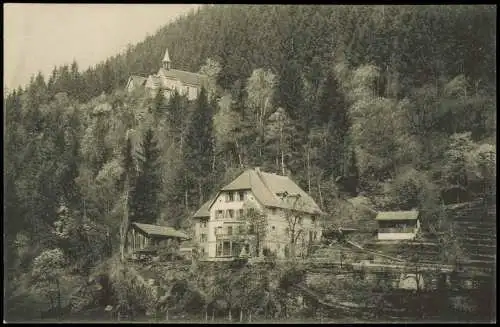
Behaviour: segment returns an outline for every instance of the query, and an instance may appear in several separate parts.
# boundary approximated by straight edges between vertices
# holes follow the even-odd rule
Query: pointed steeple
[[[162,61],[163,65],[164,68],[168,70],[171,68],[171,61],[169,55],[168,50],[167,48],[164,56],[164,57]]]

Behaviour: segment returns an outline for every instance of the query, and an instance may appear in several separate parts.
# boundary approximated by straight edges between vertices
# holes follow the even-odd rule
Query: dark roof
[[[242,173],[233,181],[221,189],[221,191],[240,190],[251,190],[259,202],[266,207],[274,207],[288,209],[292,209],[303,212],[321,214],[322,212],[311,196],[310,196],[288,177],[270,173],[262,172],[257,169],[249,169]],[[287,193],[288,197],[282,198],[278,195],[282,193]],[[209,208],[215,199],[211,201]]]
[[[145,233],[152,236],[169,237],[186,239],[190,239],[188,235],[182,232],[170,227],[139,223],[132,223],[131,225],[136,227]]]
[[[163,68],[160,68],[158,75],[163,75],[169,78],[178,80],[184,84],[187,84],[200,86],[205,83],[204,82],[207,77],[207,76],[200,74],[184,71],[175,69],[171,69],[167,70]]]
[[[409,211],[397,211],[383,212],[379,212],[376,217],[376,220],[415,220],[418,218],[419,212],[416,210],[413,210]]]

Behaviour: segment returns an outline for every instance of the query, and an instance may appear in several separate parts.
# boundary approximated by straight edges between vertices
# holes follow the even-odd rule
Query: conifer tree
[[[155,138],[153,130],[150,128],[146,130],[143,139],[142,150],[140,154],[139,171],[136,179],[133,193],[133,197],[131,202],[134,221],[154,224],[159,217],[159,193],[161,190],[161,177],[159,173],[159,161],[160,153]]]
[[[196,102],[186,133],[184,157],[186,170],[190,173],[187,177],[187,183],[186,187],[194,187],[197,191],[199,198],[200,206],[207,193],[207,189],[205,181],[210,175],[211,167],[211,159],[213,155],[213,133],[212,110],[213,104],[209,103],[206,90],[203,87]]]

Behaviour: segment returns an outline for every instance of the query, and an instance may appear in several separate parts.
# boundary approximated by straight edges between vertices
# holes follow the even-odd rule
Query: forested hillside
[[[112,251],[117,250],[120,225],[125,214],[133,221],[153,222],[160,221],[188,229],[190,215],[221,186],[247,167],[259,166],[266,171],[289,174],[327,211],[329,222],[343,216],[339,198],[361,193],[372,199],[377,209],[420,209],[426,212],[425,226],[439,226],[440,203],[489,196],[494,188],[496,157],[496,7],[480,5],[432,6],[216,6],[206,6],[168,25],[146,40],[82,73],[76,64],[55,68],[50,77],[36,75],[25,89],[19,88],[5,96],[4,167],[4,218],[9,276],[28,273],[35,258],[65,262],[61,267],[83,274]],[[146,76],[157,71],[166,47],[170,53],[174,68],[207,73],[213,81],[194,103],[176,94],[168,101],[160,97],[150,99],[140,92],[127,94],[123,90],[130,74]],[[55,247],[63,249],[61,253],[42,252]]]

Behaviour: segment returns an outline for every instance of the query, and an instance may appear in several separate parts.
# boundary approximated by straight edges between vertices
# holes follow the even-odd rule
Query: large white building
[[[270,173],[263,172],[256,168],[245,171],[229,184],[220,189],[216,196],[204,204],[194,215],[194,235],[204,257],[211,259],[233,259],[244,255],[253,256],[259,256],[273,253],[281,259],[290,256],[292,252],[291,238],[295,239],[294,248],[296,256],[300,256],[305,254],[309,245],[321,238],[321,231],[320,216],[322,212],[313,199],[288,177]],[[252,227],[249,221],[249,214],[253,209],[253,214],[261,213],[264,221],[265,237],[259,241],[260,245],[257,250],[257,226]]]
[[[146,90],[151,96],[155,96],[160,89],[168,99],[175,88],[179,94],[186,95],[189,100],[195,100],[198,96],[201,90],[202,86],[204,86],[207,80],[207,76],[200,74],[174,69],[172,67],[172,62],[167,48],[161,66],[157,74],[151,75],[146,78],[140,76],[134,75],[130,77],[127,83],[126,89],[130,92],[139,88],[145,88]]]

